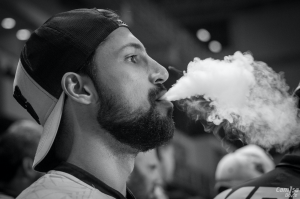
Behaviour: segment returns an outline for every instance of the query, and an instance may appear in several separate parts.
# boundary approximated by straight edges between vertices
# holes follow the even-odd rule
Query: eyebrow
[[[128,47],[132,47],[137,49],[140,50],[146,51],[146,49],[143,45],[136,43],[129,43],[124,45],[117,51],[120,52],[126,48]]]

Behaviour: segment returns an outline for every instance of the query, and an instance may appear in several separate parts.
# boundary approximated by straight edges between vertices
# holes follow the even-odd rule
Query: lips
[[[163,97],[165,94],[166,92],[167,94],[167,90],[165,90],[161,92],[157,95],[156,100],[157,101],[165,100],[163,98]]]

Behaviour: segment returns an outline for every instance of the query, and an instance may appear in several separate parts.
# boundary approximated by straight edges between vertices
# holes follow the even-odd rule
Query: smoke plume
[[[291,147],[300,144],[300,136],[297,113],[297,99],[291,95],[282,73],[276,73],[272,69],[262,62],[255,61],[251,54],[247,53],[236,52],[233,56],[225,56],[224,60],[215,60],[211,58],[203,60],[196,58],[190,62],[184,75],[162,98],[171,101],[177,101],[180,106],[184,108],[193,119],[200,120],[204,125],[206,131],[211,131],[217,135],[220,128],[225,129],[225,135],[229,138],[239,139],[248,144],[256,144],[268,150],[274,148],[279,152],[283,152]]]

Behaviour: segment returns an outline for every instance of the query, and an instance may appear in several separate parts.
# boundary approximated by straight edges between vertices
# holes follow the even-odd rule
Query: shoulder
[[[82,199],[80,198],[91,199],[95,198],[106,199],[110,199],[111,197],[103,193],[83,182],[73,176],[63,172],[55,171],[50,171],[22,192],[16,199],[37,199],[41,198],[46,199],[68,199],[75,198]]]
[[[277,199],[288,198],[300,198],[299,190],[294,188],[294,189],[290,187],[290,188],[269,187],[241,187],[240,189],[234,190],[230,189],[223,192],[216,196],[215,199],[241,199],[268,198]]]
[[[227,190],[226,190],[217,195],[214,199],[225,199],[232,190],[233,189],[229,189]]]
[[[248,198],[246,199],[257,198],[289,198],[291,195],[295,198],[299,197],[300,199],[300,194],[298,194],[300,180],[295,178],[290,178],[288,172],[284,172],[277,169],[274,170],[260,177],[249,181],[241,185],[225,191],[218,195],[215,199],[243,199]],[[291,190],[295,191],[291,194]]]
[[[232,189],[226,190],[215,197],[215,199],[244,199],[249,198],[249,196],[252,192],[255,187],[251,186],[253,187],[241,187],[237,189]]]

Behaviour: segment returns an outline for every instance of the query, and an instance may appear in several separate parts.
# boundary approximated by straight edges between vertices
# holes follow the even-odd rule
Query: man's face
[[[127,184],[129,188],[133,193],[137,199],[142,199],[140,198],[146,199],[155,198],[155,187],[162,183],[160,182],[162,181],[161,176],[159,172],[159,161],[156,154],[155,150],[152,150],[145,153],[139,153],[136,158],[135,162],[135,166]]]
[[[131,33],[127,28],[121,27],[112,32],[102,44],[97,48],[94,59],[94,63],[97,68],[94,83],[98,93],[99,99],[98,121],[101,127],[108,131],[117,140],[139,151],[146,151],[161,145],[171,139],[173,135],[174,127],[172,116],[173,104],[167,101],[163,101],[157,100],[166,92],[162,84],[168,77],[168,71],[147,55],[146,51],[142,43],[135,37]]]

